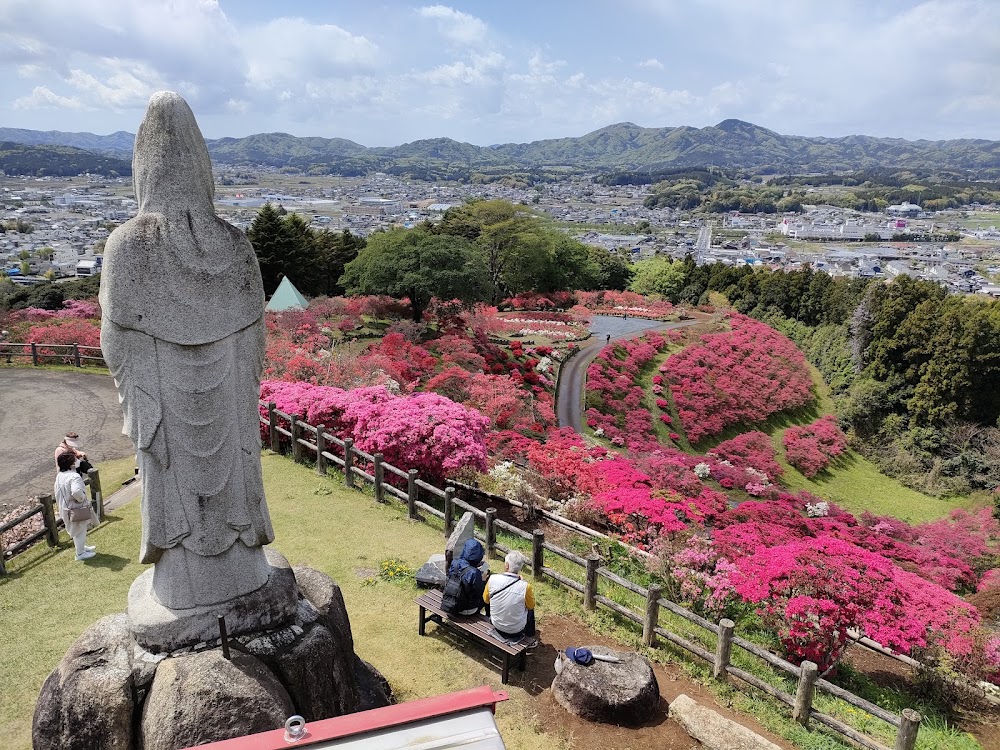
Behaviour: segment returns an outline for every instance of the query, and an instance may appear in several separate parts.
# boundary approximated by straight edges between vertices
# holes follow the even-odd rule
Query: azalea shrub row
[[[786,430],[783,437],[783,443],[789,463],[806,476],[812,478],[828,467],[831,461],[845,452],[847,448],[847,438],[838,425],[836,417],[832,415],[827,415],[806,426],[791,427]]]
[[[392,394],[384,385],[350,390],[298,382],[264,381],[261,385],[261,400],[274,403],[279,411],[300,417],[312,425],[322,425],[334,435],[353,438],[357,448],[369,453],[382,453],[386,461],[401,469],[417,469],[426,479],[440,480],[462,468],[486,469],[486,447],[491,421],[474,409],[467,408],[435,393]],[[269,440],[269,427],[262,424],[262,439]],[[267,415],[266,409],[261,407],[262,417]]]
[[[847,631],[854,628],[885,645],[907,653],[947,652],[960,662],[974,660],[990,637],[982,628],[978,611],[951,591],[975,581],[976,573],[968,561],[994,560],[1000,529],[987,510],[973,515],[958,511],[948,519],[913,528],[896,519],[857,518],[828,503],[826,515],[811,517],[801,511],[804,497],[783,493],[774,501],[744,503],[720,515],[707,530],[696,532],[680,545],[675,540],[661,538],[659,564],[676,586],[678,595],[706,614],[717,616],[750,606],[777,631],[787,653],[797,661],[810,659],[825,668],[835,663],[848,643]],[[975,556],[964,560],[954,554],[954,546],[970,550]]]
[[[658,320],[664,320],[672,317],[676,314],[676,310],[670,302],[665,300],[655,300],[633,292],[625,291],[602,290],[594,292],[576,292],[577,304],[587,308],[595,314],[605,315],[628,316]]]
[[[31,354],[30,342],[63,346],[75,344],[86,347],[100,347],[100,309],[96,301],[82,300],[67,300],[59,310],[49,310],[38,308],[27,308],[9,313],[2,322],[2,327],[8,330],[7,340],[25,343],[23,354]],[[37,352],[43,363],[73,363],[73,354],[62,348],[57,350],[40,345]],[[92,352],[84,352],[84,356],[90,356]]]
[[[668,346],[668,339],[654,330],[636,338],[617,341],[604,347],[588,368],[585,419],[597,435],[609,439],[613,445],[626,447],[634,451],[644,450],[651,441],[655,443],[652,414],[642,406],[645,393],[640,380],[640,371]]]
[[[700,341],[669,357],[660,368],[665,385],[669,386],[681,424],[692,443],[719,433],[730,425],[760,423],[775,413],[804,406],[813,399],[811,375],[803,355],[788,338],[763,323],[737,313],[728,315],[730,330],[701,336]]]

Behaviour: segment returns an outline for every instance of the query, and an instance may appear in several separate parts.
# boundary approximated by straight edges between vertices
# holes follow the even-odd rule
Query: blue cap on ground
[[[593,657],[592,653],[589,649],[580,647],[570,647],[566,649],[566,654],[569,659],[574,662],[581,665],[588,665],[593,662]]]

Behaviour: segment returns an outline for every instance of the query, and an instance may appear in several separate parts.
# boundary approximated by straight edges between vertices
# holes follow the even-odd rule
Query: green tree
[[[597,274],[594,283],[593,289],[624,290],[628,287],[633,275],[633,271],[627,259],[619,251],[610,251],[602,247],[592,246],[588,249],[590,261],[596,266]]]
[[[285,260],[290,253],[290,244],[282,223],[282,218],[270,203],[265,203],[254,219],[247,233],[248,238],[253,246],[259,262],[265,294],[269,296],[274,293],[279,283],[281,274],[285,272]]]
[[[344,294],[345,290],[340,284],[340,280],[348,263],[356,258],[360,250],[365,247],[365,239],[352,234],[348,229],[341,233],[326,231],[315,233],[316,262],[319,271],[318,275],[321,281],[318,293],[332,296]]]
[[[414,321],[421,323],[424,311],[432,298],[471,300],[481,298],[483,284],[482,267],[478,262],[476,254],[468,241],[460,237],[434,234],[420,228],[408,230],[396,229],[371,235],[366,246],[357,257],[346,265],[344,274],[340,281],[349,294],[384,294],[397,298],[409,298]]]
[[[676,261],[664,256],[658,256],[646,260],[642,260],[634,264],[634,275],[630,284],[631,291],[646,295],[659,295],[669,300],[676,301],[687,280],[686,269],[683,261]]]

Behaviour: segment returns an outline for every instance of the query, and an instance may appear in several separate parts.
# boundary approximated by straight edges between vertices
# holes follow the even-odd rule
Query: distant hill
[[[444,138],[421,140],[393,147],[369,148],[345,139],[301,138],[279,132],[207,141],[215,163],[235,165],[252,164],[296,168],[304,171],[358,174],[374,169],[431,178],[444,175],[459,177],[485,168],[488,172],[549,169],[658,171],[674,167],[736,167],[787,172],[857,170],[879,167],[930,170],[995,170],[1000,168],[1000,142],[970,139],[936,141],[881,138],[858,135],[837,138],[786,136],[748,122],[732,119],[704,128],[687,127],[643,128],[631,123],[618,123],[581,136],[483,147]],[[130,151],[133,135],[121,132],[106,136],[78,133],[43,132],[0,128],[0,139],[35,145],[65,145],[118,154]]]
[[[35,146],[18,143],[0,141],[0,168],[6,175],[55,176],[73,176],[84,173],[98,174],[106,176],[131,176],[131,160],[67,146]]]
[[[135,135],[124,131],[118,131],[109,135],[101,136],[85,132],[41,131],[0,127],[0,141],[39,146],[67,146],[110,155],[131,159]]]

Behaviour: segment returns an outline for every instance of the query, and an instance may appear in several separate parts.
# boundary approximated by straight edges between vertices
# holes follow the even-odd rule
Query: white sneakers
[[[88,545],[84,545],[84,550],[85,552],[96,551],[96,546]]]
[[[94,547],[85,547],[85,552],[75,555],[75,561],[81,561],[86,560],[92,558],[96,556],[96,552]]]

